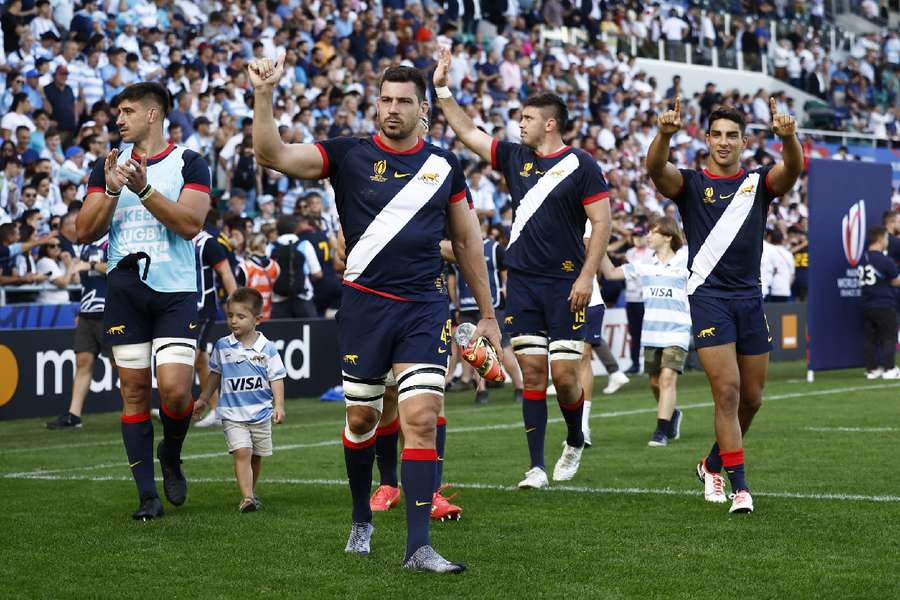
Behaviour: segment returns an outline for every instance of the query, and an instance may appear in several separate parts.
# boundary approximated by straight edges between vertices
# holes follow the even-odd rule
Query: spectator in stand
[[[306,240],[301,241],[297,235],[298,219],[291,215],[279,217],[277,224],[278,237],[270,256],[280,266],[280,274],[273,286],[272,309],[272,317],[276,319],[285,318],[310,318],[318,315],[313,301],[313,287],[311,281],[322,279],[322,270],[312,244]]]
[[[78,263],[67,253],[63,253],[59,240],[52,240],[41,246],[38,254],[37,269],[38,273],[46,275],[50,287],[40,291],[36,301],[40,304],[65,304],[69,302],[68,286],[79,283]]]
[[[62,145],[68,145],[73,138],[76,130],[77,118],[80,112],[80,107],[76,104],[74,91],[67,83],[69,72],[65,65],[58,65],[54,73],[53,82],[42,89],[45,101],[44,105],[47,112],[56,123],[61,136]]]

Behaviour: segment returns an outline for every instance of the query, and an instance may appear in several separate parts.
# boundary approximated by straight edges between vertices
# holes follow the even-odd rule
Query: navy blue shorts
[[[602,304],[594,306],[589,306],[586,313],[587,323],[584,329],[584,341],[590,344],[592,347],[601,345],[604,339],[603,334],[603,323],[605,312],[605,305]]]
[[[532,334],[544,334],[551,340],[583,340],[585,336],[586,323],[586,310],[571,312],[568,298],[574,281],[546,277],[518,272],[510,269],[507,281],[507,299],[505,325],[511,337]]]
[[[137,271],[115,268],[107,276],[107,292],[103,322],[105,342],[111,346],[150,342],[158,338],[183,338],[196,339],[199,332],[200,322],[198,316],[196,292],[157,292],[141,280]]]
[[[691,296],[689,300],[691,313],[694,344],[697,349],[731,343],[735,343],[737,355],[756,355],[770,352],[772,348],[772,339],[763,308],[762,298],[735,299]]]
[[[451,347],[451,327],[448,302],[403,302],[360,291],[348,286],[344,286],[340,310],[336,313],[339,332],[339,344],[343,372],[358,378],[382,378],[393,365],[398,363],[429,364],[447,366]]]

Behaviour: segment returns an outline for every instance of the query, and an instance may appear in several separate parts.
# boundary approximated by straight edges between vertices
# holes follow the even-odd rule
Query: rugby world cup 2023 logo
[[[836,286],[841,297],[860,297],[861,291],[859,284],[859,279],[856,268],[862,256],[866,241],[866,224],[865,201],[861,199],[852,205],[842,219],[841,234],[841,243],[845,257],[849,266],[842,275],[836,278]]]
[[[847,213],[843,216],[842,223],[842,245],[845,257],[851,267],[856,267],[861,257],[865,245],[866,227],[865,202],[861,199],[856,204],[852,205]]]

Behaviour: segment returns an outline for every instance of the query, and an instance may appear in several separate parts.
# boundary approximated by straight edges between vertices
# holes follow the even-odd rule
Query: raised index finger
[[[681,113],[681,99],[679,94],[675,99],[674,107],[673,109],[676,114],[680,117]]]
[[[777,106],[776,101],[774,97],[770,97],[770,111],[773,117],[777,114]]]

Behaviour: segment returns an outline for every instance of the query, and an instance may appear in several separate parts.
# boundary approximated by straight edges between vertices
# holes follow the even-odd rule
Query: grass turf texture
[[[191,430],[185,444],[185,471],[190,483],[188,502],[179,509],[165,503],[166,517],[150,523],[133,522],[130,517],[138,502],[126,463],[116,414],[87,415],[82,431],[50,432],[40,419],[0,423],[0,529],[3,533],[0,588],[1,598],[189,598],[242,597],[267,598],[431,598],[699,598],[729,595],[745,598],[897,598],[900,582],[896,560],[900,553],[900,480],[893,475],[900,431],[897,420],[900,384],[863,379],[859,370],[818,374],[814,384],[805,383],[802,363],[773,364],[763,406],[746,441],[749,481],[755,493],[755,514],[728,516],[727,505],[705,504],[693,470],[713,439],[711,398],[702,373],[688,373],[679,384],[679,403],[686,411],[681,440],[662,450],[645,446],[656,420],[646,378],[638,377],[613,397],[599,395],[606,378],[596,380],[592,424],[593,448],[585,451],[580,471],[564,490],[513,491],[528,465],[519,407],[512,402],[510,388],[493,391],[488,407],[473,406],[473,393],[447,394],[449,428],[445,480],[465,484],[458,499],[465,512],[461,522],[433,523],[432,542],[447,558],[468,562],[471,571],[457,577],[409,573],[401,570],[405,525],[403,505],[374,517],[373,555],[366,557],[344,555],[351,510],[339,438],[344,405],[306,400],[288,401],[286,425],[274,427],[275,456],[264,460],[259,493],[265,509],[257,514],[238,514],[239,497],[221,430]],[[551,398],[547,445],[548,472],[558,458],[565,429]],[[838,431],[833,428],[881,429],[877,431]]]

